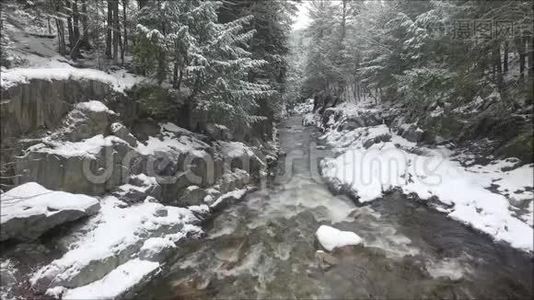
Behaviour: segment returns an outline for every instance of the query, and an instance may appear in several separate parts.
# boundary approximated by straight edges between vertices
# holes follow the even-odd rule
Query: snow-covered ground
[[[488,234],[497,240],[507,242],[513,247],[527,251],[533,251],[533,230],[532,226],[533,210],[532,199],[534,195],[532,190],[534,164],[524,165],[518,168],[507,170],[518,162],[514,159],[496,160],[487,165],[472,165],[466,168],[460,163],[458,155],[444,146],[433,148],[424,147],[411,142],[396,134],[384,124],[347,130],[338,130],[344,118],[340,118],[337,122],[331,119],[325,133],[321,138],[339,154],[336,158],[326,159],[322,162],[323,176],[336,188],[348,190],[356,196],[360,202],[368,202],[381,197],[383,193],[396,188],[400,189],[406,194],[414,194],[424,200],[437,199],[443,204],[435,207],[450,217]],[[345,104],[336,109],[343,111],[344,115],[367,113],[375,113],[374,108]],[[306,119],[313,119],[313,115],[307,115]],[[518,208],[517,203],[522,203],[522,209]]]

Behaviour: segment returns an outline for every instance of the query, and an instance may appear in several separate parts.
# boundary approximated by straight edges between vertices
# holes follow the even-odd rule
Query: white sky
[[[295,21],[293,25],[293,30],[296,30],[306,28],[309,24],[311,20],[308,15],[307,13],[308,9],[308,2],[306,1],[302,1],[304,2],[298,3],[298,7],[299,9],[297,14],[295,18],[294,19]]]

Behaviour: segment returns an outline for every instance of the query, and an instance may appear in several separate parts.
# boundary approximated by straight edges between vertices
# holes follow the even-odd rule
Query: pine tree
[[[243,29],[252,20],[252,16],[244,17],[222,24],[218,22],[217,11],[223,4],[213,1],[182,1],[157,1],[147,2],[141,10],[141,17],[137,26],[138,33],[135,51],[135,58],[138,68],[147,75],[154,75],[160,83],[167,79],[172,72],[172,83],[178,89],[183,83],[190,91],[189,99],[195,109],[209,111],[210,121],[214,122],[248,126],[261,118],[254,113],[259,100],[270,95],[274,92],[268,84],[250,82],[248,77],[251,70],[260,68],[265,65],[266,61],[254,59],[248,49],[248,43],[256,31]]]

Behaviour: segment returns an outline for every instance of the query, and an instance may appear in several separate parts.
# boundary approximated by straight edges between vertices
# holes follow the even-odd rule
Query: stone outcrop
[[[1,195],[0,241],[11,239],[15,239],[21,241],[34,240],[49,230],[59,225],[96,214],[100,207],[99,203],[97,199],[89,196],[49,190],[36,183],[30,182],[19,186]]]
[[[424,135],[424,131],[420,128],[418,127],[414,124],[404,124],[399,127],[398,134],[400,135],[409,141],[417,143],[423,141]]]
[[[37,182],[50,189],[93,195],[99,195],[111,190],[124,182],[124,178],[128,178],[129,170],[124,168],[123,163],[124,158],[132,150],[130,146],[122,140],[112,136],[105,137],[98,135],[91,138],[77,143],[65,142],[59,142],[41,143],[28,148],[23,155],[17,158],[16,162],[17,184],[33,181]]]
[[[108,84],[93,80],[43,80],[35,79],[26,84],[22,84],[14,86],[6,90],[2,90],[2,96],[0,126],[1,134],[3,143],[9,139],[17,138],[22,135],[43,128],[52,130],[61,124],[62,119],[71,109],[73,104],[76,103],[91,100],[101,100],[113,93],[112,89]]]

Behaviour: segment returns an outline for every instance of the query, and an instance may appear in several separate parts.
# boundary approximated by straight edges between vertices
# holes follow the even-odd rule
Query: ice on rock
[[[331,251],[336,248],[347,246],[351,246],[358,245],[363,243],[363,239],[354,232],[346,231],[342,231],[332,227],[325,225],[321,225],[316,232],[316,236],[318,240],[322,247],[329,251]]]

